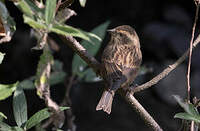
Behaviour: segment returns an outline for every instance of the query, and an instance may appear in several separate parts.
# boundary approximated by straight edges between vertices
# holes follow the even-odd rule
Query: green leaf
[[[45,20],[47,25],[49,25],[53,20],[55,16],[56,8],[56,0],[46,0],[45,16]]]
[[[85,7],[86,1],[87,0],[79,0],[80,5],[83,7]]]
[[[97,77],[96,74],[92,69],[93,68],[91,68],[87,69],[84,73],[85,75],[85,79],[83,79],[87,82],[96,82],[101,80],[100,77]]]
[[[182,113],[177,113],[174,117],[174,118],[178,118],[187,120],[194,121],[198,123],[200,123],[200,116],[198,115],[194,116],[188,113],[184,113],[186,112]]]
[[[24,13],[27,17],[28,15],[29,17],[33,18],[34,13],[32,12],[31,8],[25,0],[17,0],[19,1],[13,3],[23,12],[23,15]]]
[[[65,72],[55,72],[53,73],[52,73],[49,80],[50,84],[51,85],[55,85],[64,81],[66,74]]]
[[[45,109],[43,109],[34,114],[31,118],[30,117],[28,121],[27,121],[25,125],[25,129],[27,130],[33,127],[42,121],[46,119],[50,116],[50,113],[46,107]]]
[[[72,73],[77,75],[81,78],[84,77],[85,74],[84,73],[85,69],[87,65],[87,63],[82,59],[81,59],[79,55],[75,54],[73,58],[72,65]]]
[[[190,103],[190,104],[187,105],[189,106],[188,109],[187,113],[191,114],[192,115],[199,115],[198,111],[197,110],[194,105]]]
[[[81,38],[90,42],[94,42],[90,39],[93,38],[94,38],[98,40],[98,41],[102,41],[100,40],[102,39],[97,36],[91,33],[86,32],[79,29],[77,29],[71,26],[58,24],[54,24],[50,29],[49,27],[49,31],[55,32],[55,33],[63,35],[70,35],[72,36]]]
[[[60,110],[63,111],[71,108],[69,107],[60,107]]]
[[[179,98],[181,97],[177,95],[173,95],[173,96],[178,103],[185,111],[186,112],[190,114],[191,115],[199,115],[199,114],[195,107],[194,106],[194,105],[186,103],[187,102],[184,102],[182,98]]]
[[[77,54],[75,54],[72,62],[72,70],[73,74],[76,74],[80,76],[78,77],[82,77],[84,76],[83,74],[85,70],[84,70],[87,65]],[[93,45],[90,44],[86,41],[82,41],[81,43],[90,54],[94,56],[98,51],[101,45],[101,41],[95,40],[97,39],[92,39],[92,42],[93,40],[95,44]],[[102,39],[104,39],[106,32],[108,26],[110,22],[108,21],[98,26],[91,31],[93,33],[97,35]]]
[[[49,81],[51,86],[58,84],[64,81],[66,74],[65,72],[61,71],[57,72],[55,72],[51,73]],[[19,85],[21,88],[26,90],[27,88],[27,90],[31,89],[35,89],[34,80],[35,82],[35,76],[33,76],[29,78],[24,80],[23,81],[19,83]]]
[[[38,8],[32,1],[28,0],[18,0],[13,3],[20,9],[23,14],[32,18],[34,18],[34,16],[40,16],[44,14],[43,12],[44,12],[42,8]]]
[[[36,4],[29,0],[24,0],[28,5],[32,11],[34,15],[40,18],[44,16],[44,12],[45,12],[44,8],[39,8]],[[44,3],[39,3],[42,4]]]
[[[0,113],[0,117],[2,117],[6,119],[7,119],[7,116],[5,115],[1,112]]]
[[[49,86],[49,75],[46,75],[47,72],[48,74],[50,70],[48,70],[48,66],[50,66],[53,62],[53,57],[50,51],[51,50],[43,50],[43,54],[40,57],[40,59],[37,67],[36,78],[34,83],[37,89],[37,95],[40,97],[42,97],[42,92],[43,94],[42,90],[43,86]]]
[[[13,126],[11,131],[23,131],[25,130],[19,127],[15,126],[14,128]]]
[[[12,95],[13,92],[15,91],[18,84],[18,82],[16,83],[7,85],[3,84],[0,84],[0,100],[3,100],[7,98]]]
[[[17,88],[15,92],[14,91],[13,102],[13,109],[15,120],[18,126],[21,127],[27,120],[27,104],[25,95],[22,89],[21,88]]]
[[[3,122],[0,122],[0,131],[13,131],[11,130],[12,128],[10,126]]]
[[[40,123],[36,125],[35,128],[36,131],[46,131],[42,126],[41,124],[43,123]]]
[[[81,44],[82,45],[83,45],[90,54],[94,56],[98,51],[101,45],[101,42],[103,42],[96,39],[92,38],[91,37],[92,41],[96,44],[92,45],[88,43],[90,42],[86,41],[82,41]],[[91,31],[92,33],[100,37],[101,40],[103,40],[106,34],[106,29],[107,31],[108,25],[111,23],[108,21],[98,26]]]
[[[5,54],[0,52],[0,65],[2,62]]]
[[[31,77],[31,78],[23,80],[23,81],[19,83],[19,87],[21,87],[23,89],[35,89],[35,87],[34,83],[35,77]]]
[[[52,66],[52,70],[55,71],[63,71],[63,63],[62,62],[58,60],[54,60],[54,62]]]
[[[0,12],[1,21],[4,25],[4,21],[6,21],[6,19],[10,16],[8,11],[5,5],[5,3],[2,3],[0,0],[0,10],[1,14]]]
[[[23,15],[24,20],[25,21],[23,22],[28,24],[35,29],[46,29],[47,28],[46,25],[44,25],[42,21],[36,21],[30,17],[29,17],[25,15]]]
[[[42,121],[48,118],[53,114],[49,112],[47,108],[46,108],[44,109],[43,109],[34,114],[26,123],[25,125],[25,129],[27,130],[35,126],[41,122]],[[70,108],[68,107],[60,107],[60,111],[61,109],[62,111]]]

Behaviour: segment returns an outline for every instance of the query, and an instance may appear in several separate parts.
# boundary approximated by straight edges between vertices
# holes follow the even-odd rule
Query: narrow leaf
[[[24,89],[35,89],[34,80],[36,79],[32,79],[28,78],[30,79],[26,79],[19,83],[19,86]]]
[[[101,78],[96,76],[96,73],[91,69],[93,68],[89,68],[85,71],[84,72],[85,78],[83,79],[87,82],[96,82],[102,80]]]
[[[24,21],[24,23],[30,24],[28,25],[32,27],[35,29],[46,29],[47,28],[46,25],[45,26],[42,22],[38,22],[33,19],[32,18],[25,15],[23,15]]]
[[[174,117],[174,118],[178,118],[187,120],[194,121],[198,123],[200,123],[200,116],[199,115],[195,116],[192,115],[188,113],[177,113]]]
[[[79,77],[83,77],[84,76],[83,73],[85,70],[84,70],[87,65],[77,54],[75,54],[72,62],[72,70],[74,74],[79,75]],[[92,39],[92,41],[96,44],[92,45],[88,43],[90,42],[84,41],[81,42],[81,43],[90,54],[94,56],[98,51],[101,45],[101,41],[99,41],[96,39]],[[104,39],[106,32],[108,26],[110,22],[108,21],[98,26],[91,31],[93,33],[97,35],[102,39]]]
[[[100,40],[102,39],[97,36],[91,33],[85,32],[79,29],[77,29],[71,26],[58,24],[54,24],[53,27],[49,28],[49,30],[58,34],[65,35],[70,35],[72,36],[81,38],[90,42],[94,42],[90,39],[93,38],[94,38],[100,41],[102,41]]]
[[[6,119],[7,119],[7,116],[5,115],[1,112],[0,113],[0,117],[2,117]]]
[[[47,25],[49,25],[53,20],[55,16],[56,8],[56,0],[46,0],[45,16],[45,20]]]
[[[22,14],[24,14],[28,16],[33,18],[34,13],[32,12],[31,8],[25,0],[20,0],[13,3],[24,13]]]
[[[63,71],[63,63],[62,62],[58,60],[54,60],[52,67],[52,70],[56,72],[59,71],[57,72],[62,71]]]
[[[39,8],[36,4],[29,0],[24,0],[28,5],[32,11],[34,15],[39,17],[42,16],[44,14],[45,10],[43,8]],[[38,16],[39,14],[40,16]]]
[[[0,52],[0,65],[2,62],[5,54]]]
[[[11,131],[23,131],[25,130],[19,127],[15,126],[14,128],[13,126]]]
[[[63,82],[66,75],[66,73],[62,71],[58,71],[60,72],[53,72],[51,73],[49,83],[50,81],[50,86],[52,86],[60,83]],[[35,89],[34,80],[35,82],[35,76],[33,76],[29,78],[24,80],[21,82],[19,84],[20,87],[26,90],[27,88],[27,90],[31,89]]]
[[[27,130],[33,127],[42,121],[46,119],[50,116],[50,113],[46,107],[45,109],[43,109],[34,114],[31,118],[29,118],[25,125],[25,129]]]
[[[79,0],[80,5],[83,7],[85,7],[86,1],[87,0]]]
[[[7,98],[12,95],[12,94],[15,90],[17,85],[19,84],[17,83],[8,85],[2,84],[0,84],[0,100],[3,100]]]
[[[55,72],[51,74],[49,82],[50,82],[50,85],[55,85],[64,81],[66,74],[65,72]]]
[[[13,109],[15,120],[18,126],[21,127],[23,123],[24,124],[27,120],[27,104],[25,95],[22,89],[18,87],[16,91],[14,92],[13,101]]]
[[[194,105],[190,103],[189,106],[188,112],[186,112],[192,115],[199,115],[198,111],[197,110]]]
[[[83,40],[81,43],[81,45],[83,45],[87,50],[90,54],[94,56],[98,51],[101,45],[101,42],[103,42],[98,40],[98,39],[91,38],[92,42],[93,40],[94,45],[92,45],[87,41]],[[93,35],[98,35],[96,36],[100,37],[101,40],[103,40],[106,34],[106,29],[107,31],[108,25],[111,23],[108,21],[106,22],[102,24],[101,24],[92,30],[91,33],[88,33],[92,36]]]
[[[36,131],[47,131],[42,127],[42,123],[40,123],[36,125],[35,128]]]
[[[14,3],[17,7],[18,8],[23,12],[23,14],[32,18],[34,18],[34,16],[41,15],[45,14],[42,12],[44,12],[42,8],[38,8],[32,1],[28,0],[16,0]]]
[[[44,109],[43,109],[34,114],[26,123],[25,125],[25,129],[27,130],[35,126],[41,122],[42,121],[46,119],[52,115],[53,114],[49,112],[47,108],[46,108]],[[66,107],[60,107],[60,108],[62,111],[70,108]]]
[[[0,122],[0,131],[13,131],[11,130],[12,128],[10,126],[3,122]]]
[[[199,114],[194,106],[194,105],[184,102],[182,98],[179,98],[181,97],[177,95],[173,95],[173,96],[178,103],[185,111],[186,112],[192,115],[198,115]]]

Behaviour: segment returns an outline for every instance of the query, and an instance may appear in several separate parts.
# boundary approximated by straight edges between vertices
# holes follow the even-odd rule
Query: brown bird
[[[104,75],[106,83],[106,87],[107,87],[104,91],[100,100],[96,108],[96,110],[103,110],[103,111],[108,113],[109,114],[111,113],[112,103],[114,95],[117,89],[121,88],[125,88],[129,86],[133,81],[137,75],[140,65],[142,61],[142,54],[140,48],[140,44],[139,39],[137,34],[133,28],[127,25],[123,25],[107,31],[111,34],[111,38],[108,44],[104,50],[102,57],[102,69],[103,67],[102,75]]]

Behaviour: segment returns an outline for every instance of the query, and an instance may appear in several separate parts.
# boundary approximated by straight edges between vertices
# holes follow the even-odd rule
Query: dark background
[[[153,0],[149,1],[145,0],[123,0],[118,1],[114,0],[88,0],[85,8],[80,7],[78,0],[75,1],[70,8],[74,10],[78,15],[71,18],[66,24],[89,31],[100,24],[108,20],[112,21],[109,28],[112,28],[121,25],[127,24],[135,28],[139,36],[141,44],[141,48],[143,55],[143,63],[142,65],[152,69],[153,71],[144,75],[140,75],[134,83],[141,84],[147,81],[160,72],[170,64],[180,57],[189,46],[189,42],[191,35],[192,26],[195,13],[195,5],[193,0],[164,0],[166,1]],[[103,82],[91,83],[79,82],[73,86],[71,93],[72,107],[75,118],[75,123],[77,127],[77,131],[123,131],[148,131],[150,130],[140,118],[125,101],[122,97],[116,95],[114,101],[111,115],[108,115],[101,111],[96,112],[95,108],[103,90]],[[41,51],[30,50],[36,43],[35,39],[30,37],[30,30],[29,26],[23,23],[22,15],[16,7],[10,1],[5,4],[16,22],[17,30],[11,42],[0,45],[0,51],[6,53],[5,59],[0,66],[0,83],[13,83],[35,75],[38,61]],[[151,88],[136,94],[139,101],[165,131],[177,131],[181,126],[181,120],[173,118],[175,114],[182,111],[171,96],[176,93],[182,97],[186,97],[186,77],[187,63],[184,63],[174,71],[166,78]],[[71,73],[71,65],[74,52],[68,46],[58,39],[56,39],[60,48],[59,52],[54,52],[54,58],[62,61],[64,65],[64,69],[70,77]],[[192,96],[199,96],[199,86],[200,72],[198,67],[200,66],[199,57],[198,46],[193,55],[191,80],[192,82]],[[44,102],[37,97],[35,89],[30,91],[25,91],[28,103],[28,115],[30,116],[37,111],[44,108]],[[12,125],[15,125],[12,110],[12,98],[0,102],[0,111],[4,113],[8,118],[7,122]],[[51,92],[53,99],[59,103],[63,98],[65,89],[62,83],[51,88]],[[101,53],[109,38],[107,35],[96,58],[100,60]],[[51,35],[55,38],[54,34]],[[198,34],[198,29],[196,34]]]

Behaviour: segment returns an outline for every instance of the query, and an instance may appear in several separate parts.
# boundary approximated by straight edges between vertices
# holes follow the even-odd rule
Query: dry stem
[[[189,54],[188,68],[187,73],[187,101],[190,102],[190,88],[191,90],[190,83],[190,74],[191,66],[192,52],[192,45],[194,38],[195,30],[198,18],[199,6],[199,0],[196,6],[198,7],[196,7],[196,11],[195,18],[192,30],[192,34],[190,43]]]

